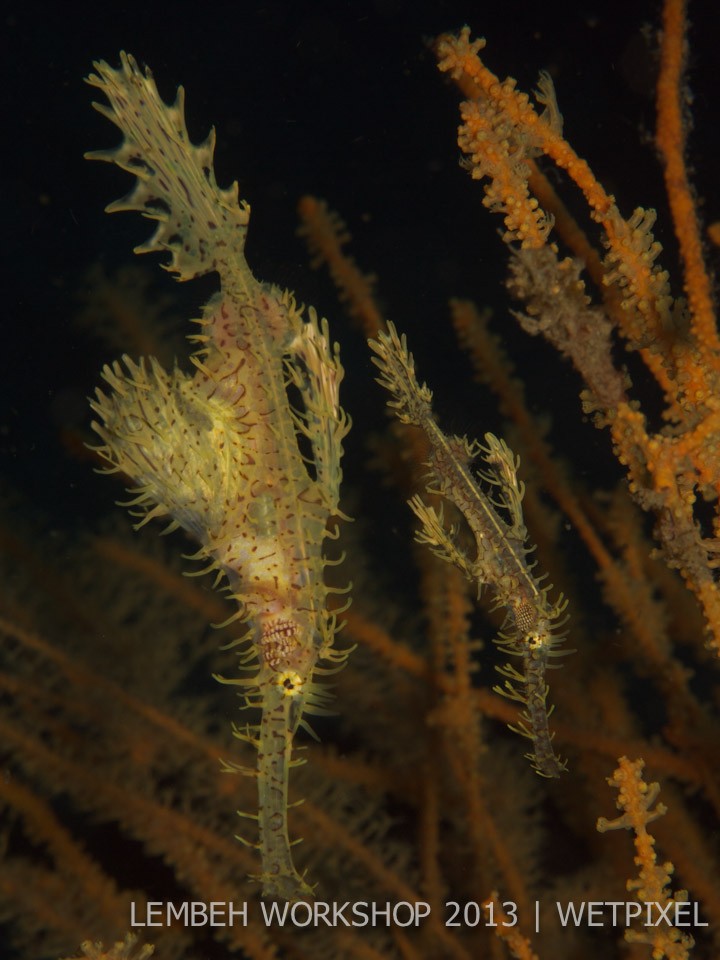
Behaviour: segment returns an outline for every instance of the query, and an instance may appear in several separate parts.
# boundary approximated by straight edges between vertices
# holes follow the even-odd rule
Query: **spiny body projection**
[[[342,369],[323,320],[320,324],[312,308],[305,319],[289,293],[254,279],[243,252],[251,208],[238,198],[237,182],[225,190],[217,186],[213,169],[214,131],[198,146],[190,142],[185,124],[182,87],[173,106],[163,103],[149,70],[141,71],[132,57],[123,53],[119,70],[98,61],[88,82],[103,92],[110,104],[94,106],[122,130],[123,141],[118,148],[88,154],[89,158],[112,162],[138,178],[130,194],[109,206],[108,211],[135,210],[158,223],[154,235],[135,252],[168,252],[167,268],[181,281],[216,271],[222,288],[204,308],[193,377],[179,370],[167,373],[154,358],[117,362],[103,371],[110,393],[98,392],[92,407],[100,419],[93,426],[103,440],[100,451],[111,467],[131,480],[136,496],[132,503],[144,519],[168,517],[171,528],[183,527],[200,545],[198,555],[225,580],[247,627],[242,658],[245,677],[225,681],[242,686],[247,706],[261,708],[260,725],[235,729],[235,735],[258,748],[259,824],[263,895],[291,900],[313,893],[293,865],[287,828],[288,778],[293,738],[306,710],[321,712],[324,695],[312,679],[320,659],[341,664],[346,654],[333,648],[336,618],[329,610],[322,544],[331,518],[338,515],[341,445],[349,425],[337,401]],[[294,407],[287,396],[289,385],[300,402]]]

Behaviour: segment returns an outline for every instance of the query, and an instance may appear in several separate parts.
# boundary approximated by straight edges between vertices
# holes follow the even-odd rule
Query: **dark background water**
[[[295,234],[297,199],[306,192],[325,198],[345,219],[354,237],[352,251],[364,269],[379,275],[381,301],[387,315],[406,331],[450,428],[478,436],[497,423],[493,407],[469,410],[468,369],[447,328],[447,299],[467,295],[496,310],[498,326],[512,345],[537,410],[569,407],[578,383],[540,342],[516,333],[502,284],[506,252],[496,236],[501,222],[481,207],[482,191],[458,166],[456,91],[439,73],[427,44],[437,33],[467,24],[488,40],[486,60],[499,75],[514,75],[523,89],[533,89],[540,68],[553,74],[567,136],[628,213],[638,204],[660,207],[659,240],[672,251],[673,237],[664,217],[662,183],[652,141],[654,58],[658,3],[498,3],[452,2],[160,4],[11,4],[4,17],[3,149],[4,345],[0,362],[0,469],[39,506],[59,506],[66,519],[81,518],[102,488],[85,464],[68,453],[67,430],[75,438],[88,422],[84,397],[94,389],[100,364],[117,354],[75,323],[88,268],[99,261],[110,271],[134,259],[130,249],[148,236],[148,226],[135,215],[106,217],[102,208],[129,188],[129,176],[83,159],[83,152],[117,143],[117,130],[89,108],[94,92],[81,81],[97,57],[117,63],[120,48],[151,66],[165,99],[185,84],[189,130],[198,141],[214,123],[218,134],[216,168],[220,184],[239,179],[241,193],[253,206],[247,257],[259,278],[287,286],[329,318],[349,370],[344,402],[361,428],[373,422],[383,405],[360,336],[352,330],[323,274],[308,271],[305,247]],[[720,217],[716,180],[717,135],[713,121],[713,41],[719,25],[710,3],[693,4],[691,76],[696,129],[691,139],[692,164],[709,220]],[[147,258],[143,262],[175,300],[177,316],[196,316],[214,281],[178,286]],[[360,430],[348,442],[348,469],[365,457]],[[591,448],[602,441],[590,430]]]

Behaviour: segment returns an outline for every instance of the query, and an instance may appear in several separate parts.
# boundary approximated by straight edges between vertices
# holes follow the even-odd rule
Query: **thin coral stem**
[[[720,348],[710,278],[703,259],[700,227],[692,188],[689,181],[685,159],[686,133],[683,111],[687,21],[686,14],[686,0],[665,0],[663,8],[660,71],[657,87],[657,125],[656,140],[663,162],[667,194],[684,270],[684,285],[691,316],[692,328],[698,343],[708,353],[718,355]]]

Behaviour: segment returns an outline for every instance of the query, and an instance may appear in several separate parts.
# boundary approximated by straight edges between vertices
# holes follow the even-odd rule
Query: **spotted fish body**
[[[236,729],[236,735],[258,747],[259,823],[263,895],[293,900],[313,892],[293,866],[287,828],[287,790],[293,738],[306,710],[322,711],[323,692],[312,680],[319,660],[342,662],[344,654],[334,648],[335,616],[329,613],[323,547],[330,519],[338,514],[341,444],[349,425],[337,402],[342,372],[336,350],[329,345],[327,326],[310,309],[306,320],[289,293],[254,279],[243,253],[251,208],[238,198],[237,184],[219,189],[213,172],[214,130],[201,145],[191,144],[185,126],[182,87],[173,106],[163,103],[149,70],[141,71],[132,57],[123,53],[119,70],[98,61],[88,83],[104,92],[110,105],[94,106],[121,129],[124,141],[116,148],[87,155],[114,163],[138,178],[130,194],[109,206],[108,211],[137,211],[158,223],[154,235],[135,252],[169,252],[167,268],[181,281],[216,271],[222,288],[208,303],[201,319],[194,375],[165,371],[154,358],[117,362],[103,371],[111,392],[98,391],[92,407],[100,419],[92,425],[104,442],[99,449],[112,468],[131,479],[143,524],[153,517],[168,517],[171,528],[183,527],[199,544],[198,556],[224,578],[248,628],[242,660],[248,676],[225,681],[241,685],[247,705],[261,708],[260,726]],[[296,410],[288,396],[289,385],[301,402]]]

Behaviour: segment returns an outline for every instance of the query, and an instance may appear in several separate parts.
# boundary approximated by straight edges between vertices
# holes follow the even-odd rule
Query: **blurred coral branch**
[[[450,73],[473,98],[462,103],[459,142],[474,178],[486,180],[484,205],[504,215],[506,243],[515,244],[510,291],[526,305],[521,322],[529,333],[541,333],[572,362],[585,381],[584,409],[594,414],[597,425],[610,427],[616,455],[628,473],[630,490],[639,504],[656,516],[655,531],[669,566],[677,568],[702,605],[712,648],[720,656],[720,602],[715,573],[720,542],[718,503],[720,488],[720,346],[711,294],[711,281],[702,259],[698,223],[684,161],[684,131],[681,105],[686,22],[684,0],[667,0],[664,11],[658,98],[657,140],[664,163],[669,202],[684,268],[685,299],[671,296],[668,273],[656,262],[662,249],[652,234],[656,213],[639,207],[627,220],[562,134],[562,121],[549,75],[542,74],[535,100],[545,109],[540,113],[512,79],[501,80],[479,59],[485,40],[471,41],[468,27],[436,43],[440,70]],[[555,218],[533,193],[534,158],[550,158],[583,192],[593,220],[603,226],[605,251],[598,274],[596,257],[592,258],[603,306],[591,306],[580,272],[586,263],[560,258],[557,244],[550,237]],[[622,369],[617,367],[611,354],[613,329],[619,331],[629,350],[637,350],[665,396],[664,427],[654,432]],[[575,227],[571,232],[575,247],[588,252]],[[712,505],[712,522],[705,518],[704,503]],[[552,194],[543,199],[553,205]]]

